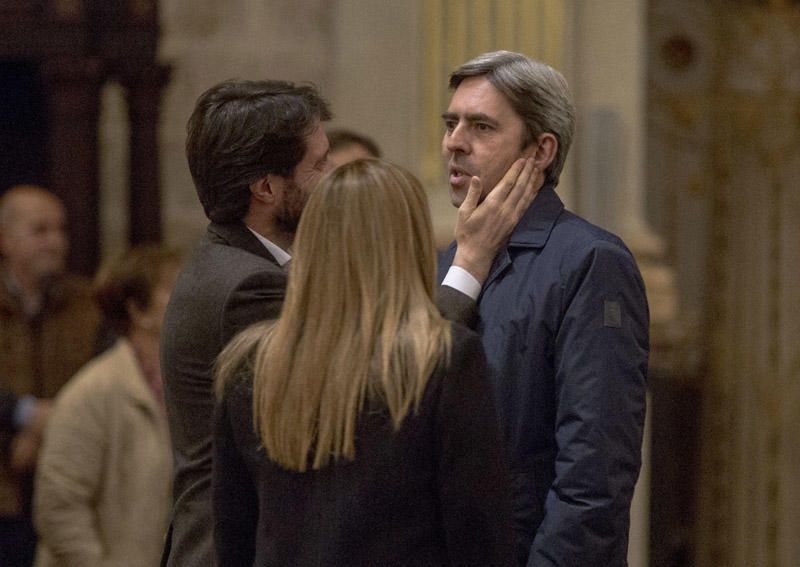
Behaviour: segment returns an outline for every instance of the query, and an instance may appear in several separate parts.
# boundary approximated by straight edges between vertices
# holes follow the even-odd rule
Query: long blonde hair
[[[326,466],[332,458],[355,458],[355,434],[358,417],[367,399],[378,399],[385,405],[396,430],[420,401],[433,368],[449,356],[451,340],[450,327],[434,305],[435,251],[426,196],[418,181],[404,169],[379,160],[359,160],[340,167],[322,181],[309,198],[297,231],[287,293],[280,318],[273,324],[258,325],[236,339],[219,357],[218,374],[222,384],[255,349],[253,360],[254,423],[270,458],[287,469],[305,471],[310,463],[315,470]]]

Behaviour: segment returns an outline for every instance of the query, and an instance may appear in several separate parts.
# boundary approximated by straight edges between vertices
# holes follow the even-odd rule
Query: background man
[[[620,239],[565,210],[555,191],[574,132],[574,109],[565,79],[550,67],[519,54],[501,51],[482,55],[462,65],[449,78],[454,92],[448,109],[443,115],[446,129],[441,148],[447,162],[452,202],[457,207],[467,198],[472,176],[480,176],[484,187],[490,187],[516,158],[531,157],[537,165],[539,193],[496,258],[479,298],[480,330],[492,372],[512,473],[519,565],[607,566],[626,565],[630,502],[641,463],[648,343],[648,311],[643,283],[632,255]],[[446,267],[455,250],[451,247],[441,264]]]
[[[176,467],[172,524],[163,560],[164,565],[214,566],[210,497],[214,359],[233,335],[255,322],[277,316],[283,303],[291,244],[307,196],[322,176],[330,169],[329,143],[321,124],[331,117],[327,104],[313,88],[280,81],[227,81],[209,89],[199,98],[188,125],[187,158],[199,198],[211,224],[180,275],[167,310],[162,337],[162,368]],[[474,188],[466,206],[461,208],[453,271],[472,274],[482,281],[498,248],[533,197],[533,162],[518,160],[482,206],[476,208],[479,185]],[[468,322],[476,315],[475,302],[449,286],[440,287],[439,306],[453,320]]]
[[[59,199],[45,189],[35,186],[17,186],[8,190],[0,199],[0,333],[0,388],[12,396],[18,396],[13,412],[16,427],[0,433],[3,450],[0,468],[0,565],[9,566],[32,564],[35,541],[30,515],[32,474],[35,463],[48,403],[40,404],[40,399],[53,397],[59,389],[94,353],[100,316],[92,297],[89,283],[82,278],[64,273],[68,242],[65,227],[65,211]]]
[[[365,136],[349,130],[343,129],[334,129],[327,132],[330,148],[330,153],[329,157],[332,167],[337,167],[342,164],[362,158],[382,158],[380,149],[373,140]]]

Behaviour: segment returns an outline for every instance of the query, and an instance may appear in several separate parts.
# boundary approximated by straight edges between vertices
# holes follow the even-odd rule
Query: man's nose
[[[469,149],[469,141],[467,133],[464,126],[462,124],[458,124],[450,132],[445,134],[445,147],[448,152],[453,153],[457,152],[468,153]]]

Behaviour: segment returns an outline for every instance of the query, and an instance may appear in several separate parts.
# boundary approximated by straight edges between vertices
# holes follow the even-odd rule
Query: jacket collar
[[[555,192],[552,184],[542,187],[534,200],[522,217],[510,237],[507,247],[502,249],[495,258],[486,281],[484,283],[481,293],[512,264],[512,258],[510,252],[511,248],[540,248],[544,246],[548,239],[556,221],[564,209],[563,203]]]
[[[225,223],[225,224],[213,222],[209,224],[207,231],[209,239],[213,242],[225,244],[242,249],[258,256],[260,256],[278,265],[279,264],[272,254],[265,247],[250,231],[243,222]]]
[[[556,221],[564,209],[564,205],[556,193],[553,185],[547,185],[542,187],[531,205],[521,219],[509,238],[509,247],[543,247],[548,239]]]
[[[68,301],[72,285],[70,281],[72,277],[66,274],[61,274],[52,278],[44,288],[41,310],[33,316],[34,320],[43,313],[57,310]],[[13,288],[7,268],[0,263],[0,311],[18,313],[22,316],[24,312],[21,300]]]
[[[108,355],[114,358],[120,375],[125,377],[120,386],[128,398],[135,404],[145,409],[155,416],[159,420],[163,413],[158,400],[150,388],[140,366],[130,342],[125,338],[119,338],[109,351]]]

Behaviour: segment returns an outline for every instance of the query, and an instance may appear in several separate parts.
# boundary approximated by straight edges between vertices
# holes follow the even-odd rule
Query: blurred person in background
[[[151,567],[158,564],[168,523],[171,495],[172,458],[163,399],[159,355],[159,342],[164,312],[179,269],[179,258],[176,252],[153,245],[146,245],[132,250],[120,260],[101,269],[96,279],[96,299],[105,317],[119,337],[111,348],[91,361],[69,382],[58,396],[45,434],[36,475],[34,502],[34,520],[40,536],[36,559],[36,567],[97,566]]]
[[[32,475],[41,441],[41,432],[46,421],[49,401],[72,375],[94,355],[100,315],[92,297],[90,284],[84,278],[65,272],[68,243],[64,205],[56,196],[42,187],[21,184],[11,188],[0,197],[0,388],[14,404],[10,414],[13,426],[0,432],[0,565],[7,567],[29,567],[33,562],[36,540],[31,520]]]
[[[370,158],[378,158],[382,157],[381,151],[376,143],[368,137],[350,130],[344,129],[332,129],[327,132],[328,139],[330,144],[330,151],[328,159],[333,167],[337,167],[343,164],[357,159]]]
[[[0,432],[14,433],[28,426],[32,434],[41,435],[49,415],[52,404],[50,400],[38,400],[32,396],[19,397],[8,391],[0,389]]]
[[[310,196],[298,229],[285,304],[277,322],[255,325],[234,339],[220,356],[217,390],[222,396],[215,417],[213,480],[215,544],[219,564],[228,567],[307,565],[442,565],[507,566],[513,564],[510,489],[496,414],[479,336],[465,327],[445,320],[434,303],[436,256],[426,195],[419,182],[403,169],[378,160],[358,160],[335,169]]]

